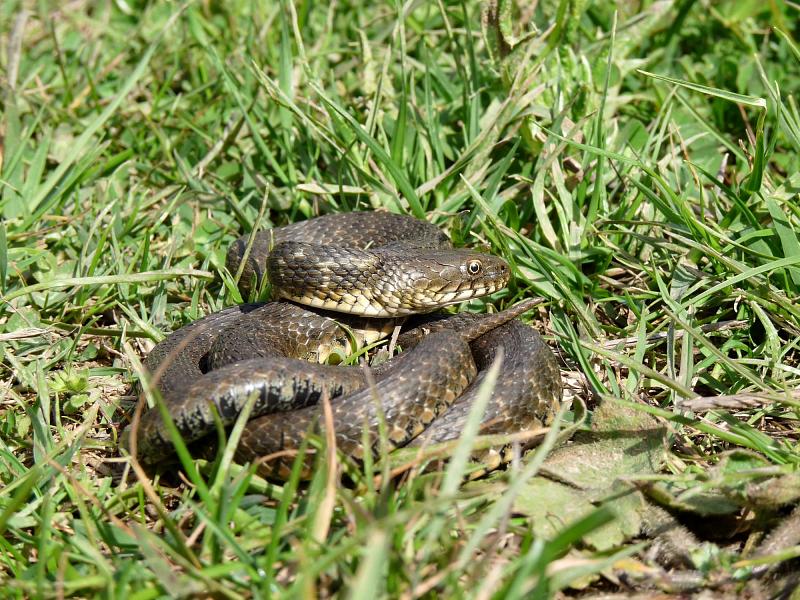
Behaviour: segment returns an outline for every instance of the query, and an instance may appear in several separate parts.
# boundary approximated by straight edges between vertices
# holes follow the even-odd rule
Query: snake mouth
[[[485,296],[493,293],[503,288],[505,284],[488,284],[484,286],[465,289],[442,292],[436,299],[437,306],[443,306],[457,303]]]
[[[436,290],[427,290],[423,293],[398,296],[377,294],[366,294],[338,296],[334,299],[310,295],[298,296],[283,295],[284,298],[309,306],[334,311],[378,318],[389,318],[433,311],[439,308],[489,295],[505,287],[507,279],[490,280],[478,286],[473,282],[467,287],[463,282],[455,287]]]

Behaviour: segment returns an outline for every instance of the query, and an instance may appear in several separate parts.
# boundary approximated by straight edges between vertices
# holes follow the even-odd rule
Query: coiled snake
[[[331,400],[337,448],[357,458],[377,449],[379,421],[386,424],[388,442],[392,447],[457,439],[480,382],[501,347],[505,351],[500,373],[480,433],[512,433],[546,425],[556,413],[561,395],[561,380],[554,356],[535,331],[514,318],[532,305],[526,301],[502,313],[487,315],[430,316],[398,337],[404,352],[372,370],[375,385],[367,385],[364,368],[321,364],[386,336],[406,315],[431,312],[442,306],[489,294],[507,285],[509,268],[500,258],[450,247],[444,234],[428,222],[389,213],[364,212],[324,216],[257,234],[248,255],[246,236],[235,241],[226,259],[230,272],[242,271],[240,286],[247,290],[267,276],[278,301],[237,306],[209,315],[171,334],[151,351],[145,363],[177,428],[187,442],[199,440],[215,432],[215,410],[224,425],[232,425],[247,400],[255,395],[254,406],[237,450],[237,459],[245,461],[295,448],[319,417],[318,399],[326,393]],[[158,409],[145,413],[136,433],[136,455],[145,463],[157,463],[172,453],[172,443]],[[277,460],[261,465],[265,473],[279,476],[292,461]],[[129,430],[123,444],[131,447]]]

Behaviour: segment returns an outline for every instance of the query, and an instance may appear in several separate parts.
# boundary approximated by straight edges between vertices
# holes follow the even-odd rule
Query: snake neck
[[[274,295],[309,306],[340,312],[383,318],[430,312],[447,305],[486,295],[503,288],[508,281],[509,273],[506,263],[499,258],[464,250],[430,248],[420,244],[393,244],[370,250],[318,245],[301,242],[283,242],[273,248],[267,261],[267,271]]]

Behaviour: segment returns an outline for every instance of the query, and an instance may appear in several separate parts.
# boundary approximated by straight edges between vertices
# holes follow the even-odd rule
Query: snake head
[[[510,279],[510,270],[508,264],[499,257],[466,250],[430,250],[405,257],[407,268],[405,275],[397,275],[398,280],[405,278],[405,286],[397,289],[402,289],[403,305],[414,308],[412,312],[429,312],[444,306],[488,295],[505,287]]]

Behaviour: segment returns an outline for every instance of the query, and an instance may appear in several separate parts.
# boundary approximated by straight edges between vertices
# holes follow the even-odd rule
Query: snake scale
[[[504,287],[510,278],[507,264],[497,257],[450,247],[446,236],[435,226],[414,218],[382,212],[359,212],[324,216],[258,233],[247,252],[248,236],[233,242],[226,258],[229,271],[241,270],[240,287],[246,292],[267,277],[276,301],[239,305],[206,316],[170,334],[151,351],[144,364],[182,438],[188,442],[202,442],[217,432],[216,417],[230,427],[249,398],[255,401],[237,450],[237,460],[248,461],[275,454],[275,460],[261,461],[261,473],[284,477],[293,459],[282,451],[296,449],[307,431],[320,427],[319,399],[325,394],[330,397],[337,448],[356,459],[378,450],[378,424],[384,422],[390,447],[449,441],[458,437],[481,382],[500,351],[503,355],[500,374],[482,422],[481,433],[512,433],[540,427],[552,421],[561,398],[561,381],[555,357],[536,332],[515,318],[533,305],[526,301],[498,314],[429,314],[442,306],[490,294]],[[133,442],[130,427],[122,442],[145,463],[159,463],[175,451],[159,410],[150,410],[143,415]],[[371,370],[371,382],[361,367],[326,364],[383,338],[409,317],[398,343],[405,351]],[[481,457],[495,467],[501,460],[499,452],[490,450]]]

